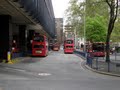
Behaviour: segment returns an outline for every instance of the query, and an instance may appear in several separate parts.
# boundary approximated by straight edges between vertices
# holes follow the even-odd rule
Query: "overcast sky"
[[[64,17],[64,13],[68,6],[68,2],[71,0],[52,0],[53,7],[55,16],[55,18],[63,18]]]

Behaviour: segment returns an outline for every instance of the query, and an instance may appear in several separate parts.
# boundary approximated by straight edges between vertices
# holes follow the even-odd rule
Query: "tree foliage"
[[[67,18],[66,23],[71,24],[73,26],[72,29],[73,30],[75,30],[76,28],[77,35],[82,36],[83,36],[83,28],[84,22],[83,18],[84,14],[84,6],[83,8],[84,4],[85,3],[81,3],[77,2],[80,0],[70,0],[69,5],[70,3],[70,5],[66,11],[66,14]]]
[[[113,31],[111,35],[111,38],[112,42],[120,42],[120,18],[117,18],[119,19],[115,22],[115,26]]]
[[[88,17],[86,20],[86,32],[87,40],[93,42],[105,42],[106,32],[106,26],[105,22],[104,17],[97,15],[94,17],[90,17],[92,18]]]
[[[93,17],[97,15],[103,16],[105,18],[103,19],[108,19],[108,15],[109,15],[108,11],[107,7],[108,8],[107,4],[102,0],[86,0],[86,16]]]
[[[86,2],[79,2],[79,0],[70,0],[70,5],[69,8],[66,10],[66,15],[67,15],[67,23],[70,23],[74,27],[72,28],[73,30],[76,29],[77,30],[77,34],[82,37],[84,36],[84,21],[89,21],[89,23],[88,22],[86,24],[89,24],[90,23],[90,24],[94,24],[92,26],[94,26],[94,28],[96,28],[96,30],[99,30],[100,29],[100,27],[99,27],[99,29],[97,29],[98,27],[96,27],[97,25],[98,24],[98,26],[102,26],[101,28],[103,30],[103,27],[105,31],[106,31],[105,29],[106,29],[105,26],[106,25],[106,27],[108,26],[105,24],[105,22],[107,22],[107,19],[108,19],[108,10],[107,9],[105,9],[107,7],[107,4],[103,2],[101,0],[86,0]],[[93,41],[96,41],[97,39],[96,40],[94,40],[95,38],[94,38],[95,36],[97,37],[100,36],[98,39],[99,41],[104,41],[103,37],[106,37],[104,36],[105,34],[104,35],[101,35],[101,33],[96,33],[96,34],[100,34],[100,35],[93,35],[94,34],[93,32],[90,32],[88,30],[87,35],[93,35],[94,36],[93,38]],[[96,17],[96,19],[99,17],[97,15],[102,16],[102,19],[103,21],[99,20],[98,21],[97,20],[95,21],[95,17]],[[91,37],[87,36],[87,38],[88,40],[92,40],[92,36]],[[100,25],[101,22],[104,23],[104,26]],[[85,18],[89,20],[84,20]],[[86,7],[86,10],[83,9]],[[86,26],[90,26],[90,25],[86,25]],[[95,24],[96,21],[97,23]],[[84,16],[86,17],[84,18]],[[99,40],[99,39],[101,39],[101,40]],[[93,29],[91,30],[92,31]],[[90,18],[92,18],[90,19]],[[90,20],[92,20],[90,21]],[[105,21],[103,22],[103,21]],[[98,23],[98,22],[100,22]],[[88,34],[88,33],[90,33]],[[100,38],[100,37],[102,37]],[[100,17],[99,18],[100,18]],[[88,18],[89,18],[89,19]],[[103,18],[104,18],[104,19]],[[93,20],[92,19],[93,19]],[[91,22],[91,23],[90,23]],[[94,22],[94,23],[93,22]],[[94,25],[95,25],[95,26]],[[87,30],[86,30],[87,31]],[[101,31],[101,30],[100,30]],[[98,32],[99,32],[99,31]],[[93,33],[93,34],[92,34]],[[89,39],[88,39],[89,38]]]
[[[110,52],[110,48],[109,41],[110,43],[111,33],[114,37],[114,35],[117,36],[116,34],[119,33],[119,29],[120,25],[118,21],[117,20],[116,26],[115,23],[116,19],[117,19],[118,9],[118,4],[119,0],[86,0],[86,2],[78,2],[78,0],[70,0],[70,7],[67,9],[68,21],[73,27],[73,28],[77,28],[77,31],[82,32],[83,32],[84,21],[86,22],[86,26],[87,32],[86,36],[88,40],[95,41],[101,41],[106,39],[106,62],[110,62],[110,58],[109,56]],[[86,8],[85,13],[84,10],[85,6]],[[84,17],[84,15],[86,17],[86,21]],[[116,39],[118,38],[119,40],[119,37],[116,37]],[[115,28],[114,29],[114,24],[115,26]],[[107,27],[107,32],[106,30]],[[113,31],[113,35],[112,33]]]
[[[110,62],[110,45],[109,44],[112,31],[113,31],[114,25],[115,22],[118,14],[118,0],[105,0],[108,5],[110,10],[109,15],[109,20],[107,32],[106,43],[106,62]]]

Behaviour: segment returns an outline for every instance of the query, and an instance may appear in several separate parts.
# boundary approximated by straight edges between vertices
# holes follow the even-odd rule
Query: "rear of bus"
[[[55,51],[59,51],[60,47],[61,46],[57,43],[56,42],[53,46],[53,50]]]
[[[93,43],[92,47],[93,51],[93,53],[92,53],[94,57],[105,57],[105,44],[104,43],[96,42],[98,43]]]
[[[42,35],[38,35],[40,36],[36,36],[33,38],[32,47],[32,56],[47,56],[48,52],[48,44],[46,36]]]
[[[67,40],[65,41],[64,42],[64,53],[73,53],[74,51],[74,41],[72,40]]]

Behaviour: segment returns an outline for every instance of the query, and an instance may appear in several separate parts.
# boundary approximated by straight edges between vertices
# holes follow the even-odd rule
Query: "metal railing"
[[[95,69],[99,71],[108,72],[115,74],[120,74],[120,60],[111,60],[111,62],[109,62],[109,63],[105,61],[105,57],[94,57],[89,53],[87,53],[87,55],[86,64],[93,69]],[[85,52],[76,51],[74,52],[80,55],[80,56],[85,57]]]

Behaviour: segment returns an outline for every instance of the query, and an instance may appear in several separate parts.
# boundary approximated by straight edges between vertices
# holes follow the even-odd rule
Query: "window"
[[[44,48],[44,46],[42,45],[34,45],[34,48]]]
[[[44,42],[44,37],[42,36],[36,36],[36,38],[35,36],[33,40],[39,42]]]
[[[73,42],[73,40],[67,40],[66,43],[68,44],[72,44]]]

